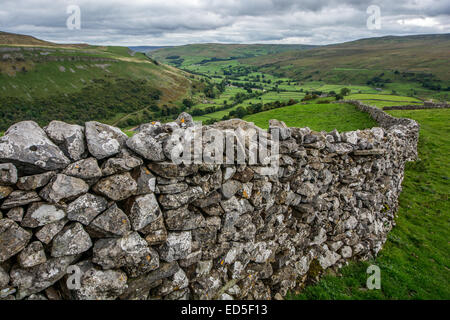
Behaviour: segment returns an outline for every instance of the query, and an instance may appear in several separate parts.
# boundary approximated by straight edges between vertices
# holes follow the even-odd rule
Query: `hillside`
[[[323,46],[306,50],[301,50],[290,51],[240,60],[241,63],[248,64],[258,67],[260,71],[271,73],[283,77],[292,77],[300,80],[304,79],[321,80],[336,83],[358,83],[363,84],[375,77],[380,77],[375,82],[382,83],[388,79],[393,82],[397,80],[427,82],[434,84],[441,82],[441,87],[450,85],[450,34],[428,35],[396,37],[392,36],[359,40],[340,44]]]
[[[43,124],[58,115],[59,119],[71,122],[82,122],[87,118],[99,120],[122,126],[132,126],[154,117],[164,105],[179,107],[184,97],[192,94],[197,82],[193,76],[170,66],[160,64],[140,53],[124,47],[111,47],[80,45],[58,45],[43,41],[32,37],[2,33],[0,39],[0,106],[0,130],[5,130],[11,123],[26,119],[33,119]],[[81,106],[79,102],[90,96],[91,102],[86,106]],[[134,113],[130,119],[129,113]],[[122,121],[125,116],[126,122]]]
[[[170,64],[175,66],[182,67],[194,64],[203,64],[216,61],[228,61],[251,57],[264,56],[292,50],[304,50],[313,48],[316,46],[304,45],[288,45],[266,44],[228,44],[210,43],[208,44],[192,44],[181,46],[169,47],[156,50],[149,53],[151,57],[161,62]]]

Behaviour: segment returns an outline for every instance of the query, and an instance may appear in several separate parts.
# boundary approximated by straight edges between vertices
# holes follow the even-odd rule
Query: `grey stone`
[[[240,181],[233,180],[229,180],[223,184],[221,190],[222,194],[225,199],[228,199],[232,197],[241,189],[242,189],[242,183],[238,182]]]
[[[152,222],[156,220],[162,214],[155,196],[153,193],[144,195],[138,196],[133,200],[129,210],[128,214],[133,230],[138,231],[142,229]]]
[[[5,198],[7,197],[12,193],[14,189],[12,187],[8,186],[0,186],[0,200]]]
[[[186,183],[180,182],[180,183],[164,185],[158,185],[158,187],[159,193],[164,194],[170,194],[179,193],[187,190],[188,189],[188,185]]]
[[[2,219],[0,222],[0,263],[4,262],[24,249],[28,243],[31,238],[32,234],[18,226],[15,222],[9,219]]]
[[[6,287],[8,285],[10,278],[7,272],[5,272],[3,268],[0,265],[0,289],[2,289]]]
[[[134,169],[131,173],[132,176],[135,180],[137,184],[137,188],[136,195],[140,195],[150,193],[154,193],[156,190],[156,178],[145,166],[141,166],[138,168]]]
[[[58,221],[44,225],[39,231],[35,233],[36,238],[38,239],[45,244],[49,244],[52,240],[56,234],[57,234],[63,229],[65,225],[68,221],[67,219],[63,219]]]
[[[192,116],[189,114],[185,112],[182,112],[177,118],[175,121],[179,126],[179,127],[184,128],[192,127],[194,126],[194,122]]]
[[[199,166],[195,164],[184,165],[182,164],[178,164],[171,162],[152,162],[148,164],[148,168],[152,171],[156,173],[157,175],[167,179],[183,177],[196,174],[198,172]]]
[[[99,270],[94,267],[92,263],[88,262],[76,264],[82,271],[82,276],[80,280],[80,287],[73,290],[73,295],[76,300],[116,300],[127,288],[127,281],[128,279],[126,273],[120,270]]]
[[[29,176],[24,176],[19,178],[16,186],[21,190],[31,191],[34,190],[38,189],[44,186],[56,175],[56,171],[51,171],[43,173]]]
[[[118,158],[111,158],[107,159],[107,161],[103,163],[102,168],[102,173],[106,176],[124,172],[132,170],[134,168],[139,166],[143,164],[143,163],[142,159],[136,157],[130,156],[124,156],[126,157]]]
[[[176,194],[172,194],[160,195],[158,200],[161,205],[166,209],[175,209],[190,203],[203,195],[203,190],[199,187],[193,187],[181,193]]]
[[[90,226],[95,228],[108,235],[118,236],[122,236],[128,233],[131,229],[131,224],[126,214],[114,204],[104,212],[95,218],[92,222]]]
[[[148,160],[155,161],[164,161],[165,157],[163,150],[162,142],[153,137],[152,133],[148,131],[143,131],[136,134],[132,137],[127,140],[126,143],[129,148],[141,156]]]
[[[86,193],[75,200],[68,205],[67,210],[67,216],[69,220],[76,221],[80,222],[85,225],[89,225],[94,218],[106,209],[108,204],[106,199],[100,196],[95,195],[88,193]]]
[[[141,230],[141,232],[145,235],[145,239],[149,245],[154,245],[161,244],[165,242],[167,238],[167,231],[164,222],[163,216],[161,214],[161,216]]]
[[[58,147],[48,138],[43,130],[34,121],[22,121],[13,125],[6,131],[4,136],[0,138],[0,162],[13,162],[19,170],[25,174],[39,173],[43,171],[57,170],[63,168],[71,162]]]
[[[73,224],[66,226],[61,232],[57,234],[53,240],[52,245],[51,253],[52,257],[60,257],[65,256],[76,255],[84,252],[88,250],[92,247],[92,242],[90,237],[88,233],[84,230],[83,226],[79,223],[73,223]]]
[[[186,258],[189,253],[191,253],[192,247],[192,237],[190,232],[184,231],[186,232],[169,232],[166,242],[159,247],[160,258],[165,261],[170,262],[181,259]]]
[[[200,214],[188,209],[187,205],[173,210],[164,211],[165,222],[167,226],[168,230],[177,231],[191,230],[196,228],[203,227],[205,223],[204,217]]]
[[[72,200],[85,193],[89,190],[89,186],[81,179],[65,175],[66,174],[58,174],[52,179],[49,184],[43,188],[39,194],[42,198],[49,202],[53,203],[57,203],[63,200]]]
[[[9,195],[2,204],[0,208],[3,209],[9,209],[14,207],[23,206],[33,202],[37,202],[42,200],[39,196],[35,191],[26,191],[16,190],[12,192]]]
[[[112,200],[117,201],[123,200],[135,194],[137,190],[137,184],[135,180],[131,176],[129,172],[125,172],[127,173],[118,174],[106,177],[102,179],[93,186],[93,189],[95,192],[105,196]]]
[[[0,166],[0,185],[13,185],[17,183],[18,177],[17,168],[11,163],[1,163]]]
[[[93,256],[92,261],[97,264],[101,265],[104,270],[109,269],[125,267],[132,267],[142,262],[142,259],[151,260],[151,252],[146,241],[136,232],[132,232],[120,238],[114,238],[100,239],[95,242],[93,250]]]
[[[21,226],[30,228],[34,228],[58,221],[66,217],[66,213],[63,207],[43,202],[38,202],[30,205],[21,223]]]
[[[22,207],[16,207],[9,210],[6,215],[8,218],[16,222],[18,222],[20,223],[23,219],[24,212],[24,208]]]
[[[27,246],[24,250],[22,250],[18,256],[18,261],[19,265],[23,268],[29,268],[46,262],[47,260],[42,243],[39,241],[34,241]]]
[[[102,171],[100,168],[96,158],[91,157],[84,159],[80,160],[69,165],[63,172],[66,175],[86,180],[91,180],[96,179],[102,177]]]
[[[64,256],[66,257],[53,258],[46,261],[46,262],[30,268],[18,269],[13,269],[10,274],[11,282],[14,287],[18,287],[17,298],[21,299],[32,294],[37,293],[51,286],[66,275],[67,268],[76,258],[76,256]]]
[[[48,126],[44,128],[44,130],[49,138],[57,145],[58,145],[65,154],[67,156],[73,160],[77,160],[81,159],[86,152],[86,148],[84,136],[84,129],[82,126],[69,124],[59,121],[54,120],[50,122]]]
[[[89,151],[95,158],[99,159],[103,159],[114,155],[118,153],[125,143],[128,138],[119,128],[114,127],[94,121],[90,121],[85,123],[85,133],[87,142],[87,146]]]

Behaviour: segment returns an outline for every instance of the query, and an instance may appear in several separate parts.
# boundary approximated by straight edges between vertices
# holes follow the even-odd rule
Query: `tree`
[[[351,90],[348,88],[342,88],[340,91],[340,95],[344,96],[348,96],[346,95],[350,94]]]
[[[188,108],[192,107],[194,103],[193,102],[192,100],[185,98],[182,102],[183,105],[187,108]]]

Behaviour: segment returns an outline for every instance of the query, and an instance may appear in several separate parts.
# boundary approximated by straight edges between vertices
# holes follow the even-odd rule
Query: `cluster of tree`
[[[107,81],[102,79],[94,80],[93,83],[83,88],[81,91],[67,94],[56,94],[43,98],[39,98],[29,101],[24,98],[0,96],[0,130],[4,131],[11,125],[16,122],[24,120],[34,120],[43,126],[55,119],[71,123],[82,124],[87,121],[94,120],[104,121],[112,118],[119,113],[132,113],[150,106],[155,105],[155,101],[159,100],[160,95],[160,91],[149,86],[147,80],[133,80],[116,78]]]
[[[242,118],[249,115],[269,110],[288,106],[296,104],[298,101],[294,100],[293,98],[288,101],[282,102],[278,101],[278,100],[270,103],[262,104],[263,103],[252,104],[246,107],[241,106],[235,109],[230,111],[227,115],[222,118],[222,120],[227,120],[233,118]]]

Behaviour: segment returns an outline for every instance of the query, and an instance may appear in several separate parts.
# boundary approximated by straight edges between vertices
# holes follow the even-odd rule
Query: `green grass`
[[[400,206],[394,229],[389,233],[387,241],[375,260],[368,262],[354,262],[341,269],[338,275],[326,275],[317,284],[306,287],[301,294],[288,296],[292,299],[450,299],[450,254],[449,247],[450,231],[449,220],[450,204],[448,199],[450,188],[450,146],[448,139],[450,132],[450,109],[434,110],[389,111],[393,116],[410,118],[417,120],[421,126],[419,146],[419,154],[420,160],[407,164],[402,192],[399,199]],[[369,264],[377,264],[381,270],[381,290],[367,290],[365,285],[367,277],[366,270]]]
[[[287,126],[294,127],[309,127],[314,130],[319,131],[331,131],[336,128],[339,131],[348,131],[373,127],[377,125],[367,114],[360,111],[353,105],[343,104],[304,104],[306,105],[296,104],[298,105],[289,106],[271,110],[251,115],[244,117],[244,120],[249,121],[262,128],[268,128],[268,121],[271,119],[277,119],[285,122]]]

